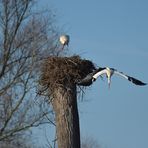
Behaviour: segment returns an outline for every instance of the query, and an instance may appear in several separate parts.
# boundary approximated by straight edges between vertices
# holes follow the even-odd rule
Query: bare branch
[[[48,105],[42,99],[38,100],[38,103],[33,100],[38,97],[35,90],[39,75],[39,68],[44,58],[50,55],[56,55],[58,50],[57,37],[58,33],[54,24],[52,16],[47,17],[47,11],[39,12],[33,12],[32,6],[34,5],[33,0],[2,0],[0,3],[0,28],[1,32],[0,43],[0,82],[1,80],[0,87],[0,141],[11,138],[16,137],[21,133],[25,133],[27,131],[32,127],[34,127],[45,124],[51,124],[55,126],[53,119],[48,115],[52,114],[50,109]]]

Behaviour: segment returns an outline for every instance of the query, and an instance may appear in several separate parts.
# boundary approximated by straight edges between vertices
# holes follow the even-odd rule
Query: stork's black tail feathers
[[[147,83],[143,83],[143,82],[132,77],[128,76],[128,80],[137,85],[141,85],[142,86],[143,85],[147,85]]]

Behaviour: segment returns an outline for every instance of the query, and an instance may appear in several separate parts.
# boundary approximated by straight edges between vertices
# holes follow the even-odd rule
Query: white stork
[[[142,82],[141,81],[134,78],[125,74],[122,72],[120,72],[113,68],[105,67],[107,68],[100,68],[89,74],[84,78],[78,82],[77,81],[77,85],[86,86],[88,86],[92,84],[97,78],[105,74],[106,74],[108,80],[108,84],[110,88],[111,78],[113,75],[114,74],[115,74],[119,75],[135,84],[136,85],[142,85],[140,86],[145,85],[147,84]]]
[[[116,74],[123,77],[124,78],[130,81],[136,85],[142,85],[140,86],[145,85],[147,84],[145,83],[144,83],[141,81],[132,77],[127,75],[122,72],[120,72],[113,68],[105,67],[107,68],[105,68],[102,70],[98,72],[93,75],[92,81],[95,81],[98,77],[104,75],[102,74],[106,74],[108,80],[108,84],[110,88],[111,78],[113,75],[114,74]]]
[[[61,36],[60,36],[59,40],[62,45],[63,45],[62,50],[63,50],[65,45],[69,46],[67,45],[69,45],[70,37],[69,35],[63,35]]]

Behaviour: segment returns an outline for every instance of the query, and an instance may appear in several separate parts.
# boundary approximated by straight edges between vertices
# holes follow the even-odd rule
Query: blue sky
[[[148,71],[148,0],[142,0],[87,0],[74,0],[76,1],[65,0],[61,1],[57,0],[43,0],[41,2],[43,6],[51,6],[56,12],[59,25],[63,27],[64,32],[70,35],[71,40],[70,43],[70,48],[71,54],[80,54],[81,57],[91,60],[97,65],[102,67],[106,66],[113,67],[127,74],[135,77],[148,83],[148,77],[147,79]],[[142,87],[138,87],[119,77],[113,77],[112,80],[111,89],[108,91],[107,81],[97,80],[94,85],[87,89],[84,98],[83,102],[79,101],[80,122],[81,134],[95,138],[102,146],[102,148],[140,148],[138,147],[147,148],[148,146],[148,102],[148,86]]]

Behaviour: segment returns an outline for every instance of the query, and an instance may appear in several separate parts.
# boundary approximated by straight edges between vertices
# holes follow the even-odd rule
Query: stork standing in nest
[[[69,45],[70,37],[69,35],[61,35],[59,39],[60,43],[64,46],[62,46],[62,51],[64,48],[66,44],[68,46]]]

